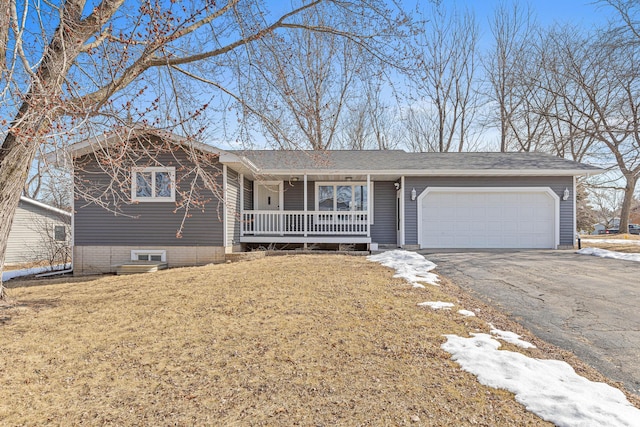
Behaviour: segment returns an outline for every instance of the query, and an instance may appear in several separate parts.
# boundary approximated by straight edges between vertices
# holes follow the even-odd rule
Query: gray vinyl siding
[[[244,180],[244,208],[245,210],[249,210],[253,209],[253,182],[246,178]]]
[[[429,186],[434,187],[550,187],[561,199],[565,188],[569,188],[571,193],[569,200],[560,202],[560,245],[574,245],[573,200],[573,180],[572,176],[548,177],[506,177],[406,177],[404,189],[405,207],[405,245],[418,245],[417,216],[417,201],[411,201],[411,191],[414,187],[418,196]]]
[[[47,260],[47,256],[45,247],[50,238],[54,236],[53,230],[56,225],[61,225],[65,226],[67,240],[70,241],[70,218],[35,205],[25,202],[21,200],[16,211],[8,238],[5,256],[5,263],[18,263]]]
[[[226,197],[227,239],[226,246],[230,246],[236,243],[239,243],[240,235],[240,225],[239,221],[240,215],[240,200],[239,195],[240,189],[239,174],[235,171],[227,167],[227,190]]]
[[[179,183],[176,190],[176,202],[151,202],[120,205],[115,213],[83,198],[76,193],[74,226],[75,230],[75,246],[88,245],[98,246],[119,245],[190,246],[223,246],[223,227],[224,205],[220,199],[208,189],[201,188],[199,200],[207,203],[202,207],[192,207],[185,221],[181,238],[176,236],[185,215],[184,209],[177,209],[177,205],[180,201],[180,192],[189,190],[190,178],[181,179],[190,171],[191,162],[183,151],[179,150],[170,153],[158,155],[158,164],[165,167],[176,166],[176,179]],[[78,159],[75,174],[76,187],[88,189],[96,188],[91,194],[108,187],[112,177],[100,170],[96,163],[95,157],[91,154]],[[216,174],[215,182],[219,189],[218,194],[222,193],[222,167],[216,159],[207,167],[209,173]],[[130,201],[130,184],[123,186],[122,200]]]
[[[374,205],[373,209],[374,215],[374,223],[371,228],[371,238],[373,242],[383,244],[397,244],[396,217],[396,191],[393,181],[377,181],[373,183],[374,195],[373,201]]]
[[[295,211],[295,210],[304,211],[304,182],[302,181],[289,183],[288,181],[284,181],[283,186],[284,210]],[[309,191],[313,191],[313,182],[307,182],[308,186],[308,197],[309,195]],[[312,194],[310,198],[311,202],[308,203],[307,210],[313,210],[312,204],[313,198]]]

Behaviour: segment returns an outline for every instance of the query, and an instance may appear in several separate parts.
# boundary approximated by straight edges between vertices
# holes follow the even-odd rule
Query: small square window
[[[66,227],[61,225],[56,225],[54,228],[54,239],[57,241],[66,241]]]

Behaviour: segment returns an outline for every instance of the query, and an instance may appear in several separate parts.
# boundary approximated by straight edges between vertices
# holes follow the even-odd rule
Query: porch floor
[[[316,235],[302,236],[280,235],[246,235],[240,237],[240,243],[291,243],[302,244],[306,243],[311,244],[319,244],[323,243],[338,244],[368,244],[372,242],[371,237],[363,236],[336,236]]]

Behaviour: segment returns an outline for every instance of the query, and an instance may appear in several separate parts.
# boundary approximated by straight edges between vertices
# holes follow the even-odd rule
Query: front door
[[[256,198],[255,209],[258,210],[280,210],[281,204],[281,196],[282,182],[256,182]]]
[[[255,210],[260,211],[279,211],[283,210],[283,187],[282,182],[274,181],[255,182]],[[263,234],[282,234],[282,219],[279,212],[263,212],[256,215],[255,220],[255,226]]]

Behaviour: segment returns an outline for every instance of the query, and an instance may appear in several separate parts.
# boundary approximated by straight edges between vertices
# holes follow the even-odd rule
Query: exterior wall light
[[[417,196],[416,190],[414,187],[411,192],[411,200],[414,201],[415,201]]]
[[[568,187],[564,190],[562,199],[563,201],[567,201],[568,200],[570,195],[570,191],[569,191]]]

